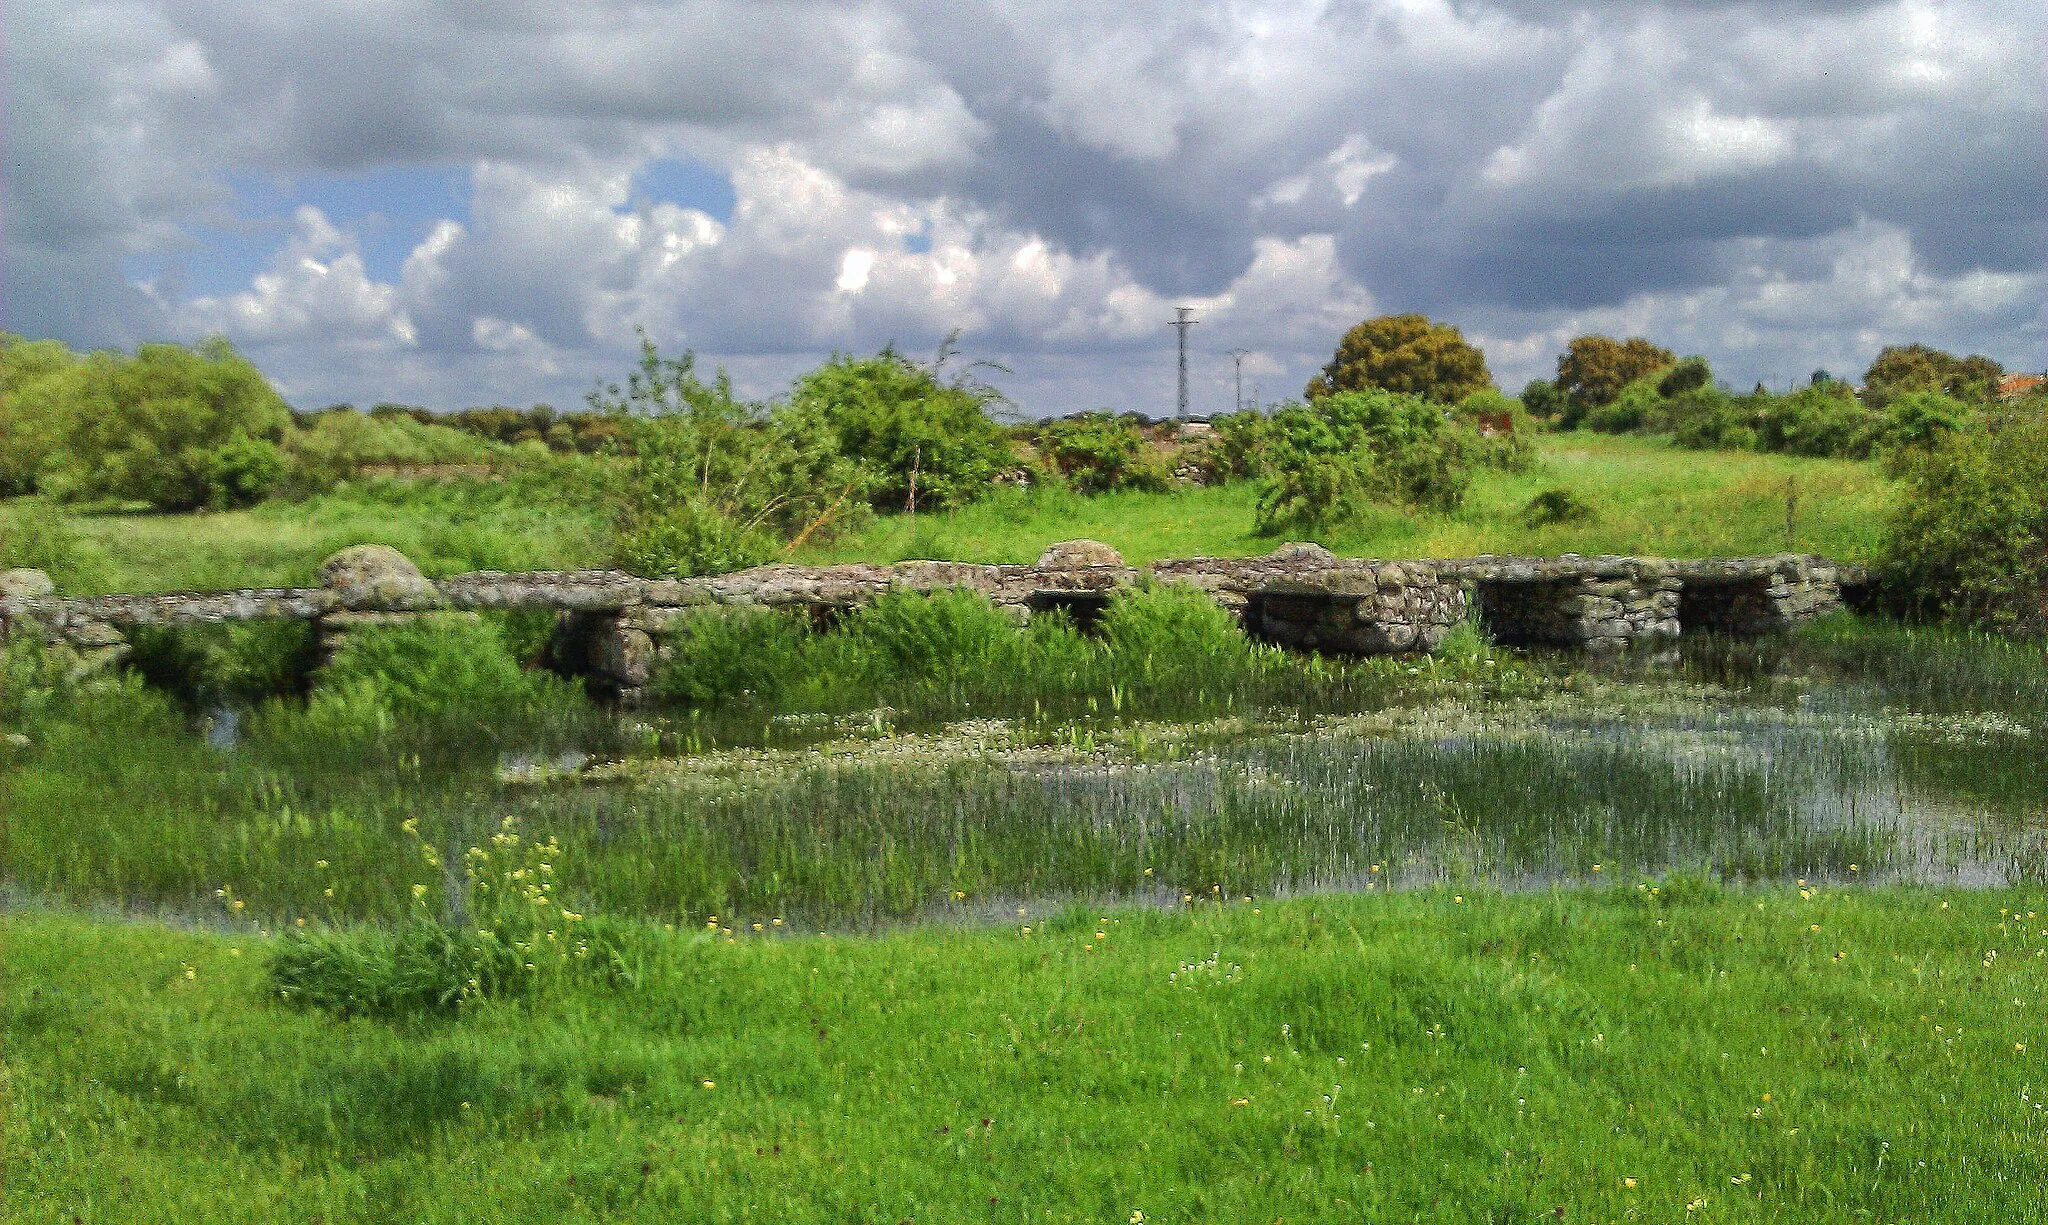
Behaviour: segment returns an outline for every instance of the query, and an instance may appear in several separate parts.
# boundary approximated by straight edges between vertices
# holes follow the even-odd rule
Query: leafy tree
[[[1911,611],[1999,629],[2048,631],[2048,417],[2016,413],[2002,415],[1984,428],[1950,431],[1932,446],[1901,452],[1896,466],[1904,487],[1892,516],[1882,558],[1883,589]]]
[[[30,341],[10,333],[0,333],[0,497],[34,493],[42,470],[54,451],[63,402],[61,381],[35,391],[38,385],[74,369],[81,359],[64,344],[54,340]]]
[[[1592,410],[1614,403],[1630,383],[1674,364],[1673,353],[1639,336],[1620,341],[1601,335],[1586,335],[1573,339],[1559,358],[1557,384],[1564,393],[1566,408],[1559,423],[1565,428],[1575,428]]]
[[[875,509],[898,509],[914,505],[939,511],[963,505],[986,493],[997,476],[1018,466],[1005,431],[988,414],[989,405],[1005,402],[1000,393],[975,377],[972,367],[950,380],[942,372],[952,347],[950,339],[930,366],[913,362],[889,347],[869,359],[840,354],[798,380],[791,398],[792,408],[823,423],[835,436],[839,451],[868,470],[867,492]]]
[[[1308,385],[1304,396],[1312,401],[1343,392],[1376,389],[1409,394],[1437,403],[1452,404],[1493,385],[1482,352],[1466,342],[1456,326],[1433,323],[1420,313],[1377,317],[1354,326],[1342,338],[1334,357]]]
[[[1566,408],[1566,394],[1556,381],[1540,379],[1533,379],[1525,385],[1520,397],[1522,403],[1528,413],[1539,421],[1548,422],[1556,420],[1562,416]]]
[[[1707,386],[1712,382],[1711,367],[1704,356],[1688,356],[1673,365],[1663,373],[1657,384],[1657,391],[1660,396],[1669,399],[1689,394]],[[1816,386],[1827,381],[1824,377],[1816,380]]]
[[[247,504],[266,495],[284,469],[277,447],[290,425],[290,411],[258,370],[238,354],[224,338],[213,337],[194,349],[170,344],[146,344],[131,359],[112,353],[95,353],[77,366],[33,384],[52,395],[48,410],[60,414],[59,450],[53,457],[56,481],[67,496],[144,501],[164,511]]]
[[[1445,411],[1419,397],[1377,389],[1362,392],[1342,392],[1284,408],[1274,415],[1265,479],[1257,510],[1257,529],[1266,533],[1295,528],[1314,530],[1354,517],[1373,502],[1446,512],[1459,506],[1472,476],[1472,437],[1447,421]]]
[[[1883,348],[1865,374],[1865,401],[1873,408],[1883,408],[1894,398],[1916,392],[1937,392],[1968,403],[1984,405],[1994,401],[2004,369],[1997,361],[1980,355],[1959,358],[1941,350],[1917,343]]]
[[[614,545],[618,563],[635,574],[669,577],[723,572],[764,562],[787,542],[847,525],[864,492],[865,476],[838,452],[832,433],[815,411],[799,406],[772,407],[740,400],[722,369],[709,384],[697,376],[694,353],[666,360],[643,334],[641,363],[624,384],[601,385],[587,397],[592,408],[618,419],[632,440],[632,455],[619,492]]]

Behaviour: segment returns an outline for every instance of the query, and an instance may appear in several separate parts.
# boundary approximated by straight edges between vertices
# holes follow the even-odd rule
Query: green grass
[[[1452,516],[1418,515],[1389,508],[1317,538],[1340,555],[1395,558],[1472,556],[1483,553],[1550,555],[1566,552],[1680,556],[1742,556],[1785,551],[1787,482],[1797,491],[1793,547],[1844,560],[1865,560],[1876,554],[1889,501],[1890,484],[1868,463],[1735,452],[1700,452],[1674,448],[1665,439],[1574,433],[1538,435],[1538,466],[1526,474],[1480,473],[1462,509]],[[1124,493],[1082,498],[1062,493],[1037,496],[1007,491],[952,514],[882,519],[864,533],[810,553],[821,561],[890,560],[927,556],[955,560],[1029,562],[1051,543],[1073,538],[1096,538],[1117,547],[1132,564],[1186,556],[1245,556],[1269,552],[1280,540],[1253,533],[1256,486],[1242,484],[1161,494]],[[1592,520],[1530,528],[1519,517],[1536,493],[1566,487],[1597,510]]]
[[[1538,436],[1539,466],[1527,474],[1483,472],[1461,511],[1449,517],[1382,509],[1356,524],[1324,534],[1320,542],[1345,555],[1388,557],[1467,556],[1482,553],[1618,553],[1678,556],[1751,555],[1784,550],[1787,483],[1797,488],[1795,548],[1853,561],[1871,558],[1878,546],[1891,488],[1872,464],[1734,452],[1696,452],[1673,448],[1665,440],[1578,433]],[[247,511],[185,515],[132,513],[70,516],[84,547],[73,572],[54,576],[65,591],[214,589],[309,583],[322,558],[357,542],[391,544],[433,576],[473,569],[578,568],[608,562],[601,482],[587,461],[503,481],[380,481],[299,503],[270,503]],[[1060,539],[1095,538],[1115,545],[1133,563],[1196,555],[1243,556],[1268,552],[1281,541],[1253,533],[1255,486],[1244,484],[1155,494],[999,493],[947,515],[885,516],[859,534],[797,554],[806,562],[887,561],[924,557],[993,562],[1028,562]],[[1590,521],[1530,528],[1519,517],[1533,496],[1558,486],[1570,489],[1598,512]]]
[[[302,502],[269,502],[244,511],[173,514],[138,512],[71,515],[68,522],[79,539],[79,557],[71,574],[52,575],[66,594],[312,585],[319,563],[342,548],[361,543],[387,544],[402,551],[432,577],[480,569],[524,570],[591,567],[607,564],[601,492],[578,487],[591,469],[571,466],[564,473],[522,476],[499,481],[472,478],[444,481],[385,480],[356,485]]]
[[[781,938],[700,930],[638,935],[638,987],[565,986],[529,1004],[484,1004],[455,1021],[340,1021],[270,1001],[263,976],[270,938],[18,911],[0,919],[7,1219],[80,1222],[371,1221],[1013,1222],[1542,1221],[2022,1222],[2048,1219],[2048,1041],[2040,1034],[2048,897],[2038,890],[1939,893],[1911,889],[1727,892],[1694,887],[1516,895],[1434,893],[1021,916],[983,930],[928,928],[877,938]]]

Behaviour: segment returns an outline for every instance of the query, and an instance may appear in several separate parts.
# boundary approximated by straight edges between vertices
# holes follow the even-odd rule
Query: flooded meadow
[[[680,923],[823,929],[938,921],[1011,921],[1073,903],[1185,905],[1305,893],[1430,887],[1512,890],[1563,883],[1695,880],[2010,884],[2048,876],[2048,668],[2037,645],[1838,621],[1774,642],[1694,642],[1672,658],[1602,661],[1476,646],[1461,659],[1323,665],[1291,696],[1279,681],[1205,700],[1118,687],[1049,708],[1044,699],[794,711],[744,698],[690,710],[616,711],[578,699],[491,722],[344,719],[287,701],[158,717],[150,700],[102,698],[86,718],[51,723],[4,773],[8,875],[20,894],[203,917],[225,895],[276,923],[390,918],[427,900],[460,907],[462,855],[508,826],[560,842],[562,887],[601,913]]]

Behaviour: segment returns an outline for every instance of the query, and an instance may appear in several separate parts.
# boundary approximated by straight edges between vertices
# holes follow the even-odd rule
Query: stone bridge
[[[1777,632],[1841,605],[1843,586],[1861,576],[1820,557],[1791,554],[1737,559],[1677,560],[1609,556],[1386,561],[1341,558],[1316,545],[1289,544],[1262,558],[1188,558],[1133,568],[1105,544],[1077,541],[1053,546],[1032,566],[913,561],[889,565],[769,566],[705,578],[649,580],[614,571],[478,572],[430,581],[398,552],[378,545],[347,549],[322,564],[320,587],[60,598],[39,571],[0,572],[0,632],[28,631],[75,648],[92,665],[116,662],[126,653],[126,629],[283,618],[312,622],[325,656],[351,630],[421,616],[539,608],[556,612],[555,664],[601,693],[630,701],[639,698],[667,644],[699,609],[722,604],[800,610],[820,625],[891,590],[965,588],[981,592],[1022,621],[1048,609],[1064,609],[1085,628],[1117,589],[1146,579],[1194,586],[1240,617],[1248,634],[1291,647],[1350,655],[1428,652],[1457,624],[1474,615],[1496,640],[1510,645],[1610,652],[1672,644],[1680,635],[1709,632],[1745,637]]]

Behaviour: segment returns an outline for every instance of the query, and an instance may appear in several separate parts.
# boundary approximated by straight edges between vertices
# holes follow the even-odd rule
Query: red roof
[[[2009,398],[2021,396],[2048,382],[2048,374],[2030,374],[2014,373],[2005,375],[2001,380],[1999,386],[1999,395]]]

